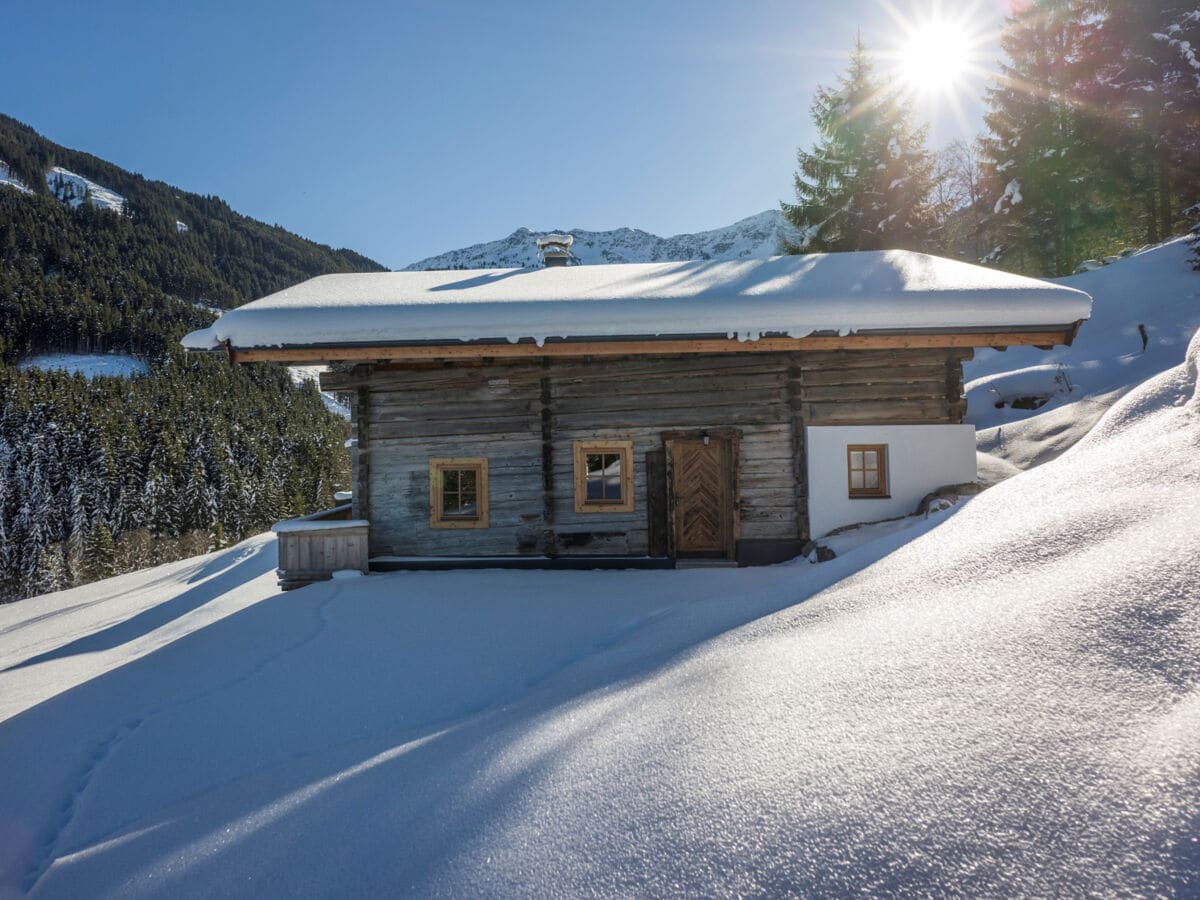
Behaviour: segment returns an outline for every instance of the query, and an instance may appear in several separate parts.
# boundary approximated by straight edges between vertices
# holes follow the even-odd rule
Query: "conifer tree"
[[[869,250],[890,248],[921,249],[928,247],[935,222],[930,200],[933,184],[934,158],[925,145],[925,128],[914,127],[911,105],[900,93],[887,87],[875,74],[865,47],[859,38],[851,54],[849,67],[835,88],[819,87],[810,110],[820,136],[812,150],[797,149],[798,168],[794,180],[796,203],[782,205],[785,216],[802,233],[799,244],[785,248],[787,252]]]
[[[1114,177],[1096,143],[1099,125],[1094,114],[1081,103],[1079,87],[1085,33],[1074,0],[1040,0],[1007,20],[1000,40],[1009,60],[1001,66],[999,82],[988,89],[986,122],[990,133],[982,143],[992,197],[997,240],[1008,248],[1004,264],[1041,276],[1069,275],[1081,257],[1109,235],[1113,240],[1118,209],[1112,186]]]
[[[85,549],[85,571],[89,581],[110,577],[115,573],[115,546],[111,532],[106,524],[102,521],[97,521],[91,528]]]

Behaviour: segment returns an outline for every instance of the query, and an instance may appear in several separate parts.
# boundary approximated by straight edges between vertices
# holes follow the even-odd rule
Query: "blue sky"
[[[808,111],[814,88],[841,72],[857,29],[871,49],[896,50],[900,31],[880,0],[785,2],[410,3],[294,2],[96,3],[12,4],[3,12],[4,54],[0,56],[0,108],[54,140],[188,190],[219,195],[240,211],[323,242],[359,250],[390,266],[509,233],[518,226],[604,229],[628,224],[665,235],[720,226],[790,199],[795,148],[814,139]],[[948,9],[966,9],[974,27],[993,33],[1004,17],[1002,0],[942,1]],[[943,104],[930,112],[940,142],[963,132]],[[904,16],[929,15],[929,0],[893,0]],[[966,111],[971,134],[979,128],[980,106],[972,100]],[[988,63],[997,54],[991,39],[979,49]],[[977,81],[963,89],[972,96],[982,89]]]

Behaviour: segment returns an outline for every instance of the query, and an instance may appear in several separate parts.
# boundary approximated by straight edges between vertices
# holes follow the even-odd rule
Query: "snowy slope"
[[[504,572],[404,573],[316,585],[281,597],[270,585],[273,545],[262,537],[214,555],[0,608],[0,879],[37,897],[157,897],[908,894],[929,895],[1195,895],[1200,882],[1200,528],[1199,338],[1187,362],[1129,393],[1069,454],[990,489],[963,507],[819,565],[676,572]]]
[[[46,180],[52,194],[58,199],[66,203],[72,208],[77,208],[87,198],[94,207],[108,209],[118,213],[123,212],[126,198],[112,190],[64,168],[55,166],[46,173]]]
[[[768,210],[722,228],[664,238],[639,229],[625,228],[597,232],[584,229],[567,229],[576,238],[571,250],[576,264],[593,264],[697,260],[730,260],[768,257],[777,254],[784,240],[797,241],[799,234],[783,217],[779,210]],[[520,227],[506,238],[479,244],[433,256],[409,265],[406,270],[495,268],[518,268],[540,264],[536,247],[536,238],[554,231],[533,231]]]
[[[31,193],[30,189],[19,180],[6,163],[0,160],[0,186],[8,186],[24,193]]]
[[[289,366],[288,370],[294,384],[299,385],[311,381],[319,384],[319,374],[328,367],[318,365],[316,366]],[[351,420],[351,410],[344,404],[338,401],[337,397],[331,392],[320,392],[322,401],[327,410],[347,420]]]
[[[1180,363],[1190,338],[1200,329],[1200,273],[1191,268],[1188,243],[1181,238],[1083,274],[1057,279],[1057,283],[1084,290],[1093,296],[1092,317],[1083,325],[1073,347],[1042,351],[1032,348],[1012,348],[1002,353],[988,349],[978,350],[975,359],[964,367],[968,402],[968,420],[977,426],[980,449],[996,454],[1024,468],[1054,457],[1082,437],[1114,401],[1143,380]],[[1013,409],[1009,403],[1014,398],[1033,396],[1052,398],[1038,410]],[[1147,345],[1143,353],[1139,324],[1146,327]]]

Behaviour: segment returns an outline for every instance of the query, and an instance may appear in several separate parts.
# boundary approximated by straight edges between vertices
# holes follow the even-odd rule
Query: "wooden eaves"
[[[1057,345],[1070,346],[1082,323],[1081,319],[1069,325],[991,331],[931,330],[904,332],[860,332],[848,335],[822,334],[798,338],[770,336],[744,341],[722,337],[657,337],[550,340],[541,345],[532,342],[480,341],[445,343],[412,343],[243,348],[231,347],[227,342],[223,347],[230,362],[306,364],[342,362],[394,362],[448,360],[494,360],[653,355],[952,348],[1031,346],[1047,349]]]

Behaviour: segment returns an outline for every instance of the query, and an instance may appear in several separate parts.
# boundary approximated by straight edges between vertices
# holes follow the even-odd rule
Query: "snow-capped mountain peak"
[[[698,260],[727,260],[763,258],[778,254],[784,241],[798,241],[799,235],[778,210],[768,210],[721,228],[664,238],[640,229],[625,227],[604,231],[595,231],[579,228],[536,231],[521,227],[505,238],[478,244],[426,258],[407,266],[407,270],[510,268],[540,265],[536,240],[543,235],[560,232],[572,235],[574,240],[571,250],[572,264],[596,264]]]

